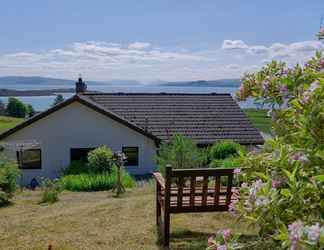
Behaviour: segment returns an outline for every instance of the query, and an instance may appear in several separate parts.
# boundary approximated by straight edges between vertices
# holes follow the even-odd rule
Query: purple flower
[[[227,250],[227,246],[225,245],[219,245],[217,248],[217,250]]]
[[[276,179],[272,180],[272,186],[273,188],[277,188],[281,186],[282,182],[279,180],[274,180]]]
[[[309,90],[310,92],[314,92],[319,86],[319,83],[320,82],[316,81],[314,82],[310,85]]]
[[[241,173],[241,169],[239,168],[235,168],[234,170],[234,174],[239,175]]]
[[[224,229],[222,232],[224,240],[227,241],[230,239],[231,235],[231,230],[229,229]]]
[[[309,241],[313,242],[317,242],[320,236],[321,232],[321,226],[320,228],[319,223],[316,224],[308,227],[306,227],[306,228],[308,239]]]
[[[296,221],[288,226],[289,236],[289,238],[291,242],[291,250],[296,250],[298,246],[298,243],[302,235],[303,231],[303,223],[300,221]]]
[[[293,161],[298,161],[302,163],[306,163],[308,160],[308,159],[307,155],[301,152],[297,152],[293,154],[290,158],[290,159],[293,163]]]

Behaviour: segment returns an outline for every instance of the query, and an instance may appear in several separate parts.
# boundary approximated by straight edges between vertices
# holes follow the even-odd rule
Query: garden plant
[[[260,102],[266,103],[272,107],[270,112],[273,122],[273,129],[275,137],[271,140],[267,141],[260,153],[252,152],[242,158],[242,167],[247,169],[239,176],[243,182],[242,187],[233,189],[233,201],[230,205],[230,212],[246,219],[259,230],[258,239],[254,244],[254,249],[269,247],[269,249],[289,249],[293,250],[310,249],[323,249],[324,243],[324,116],[324,57],[320,52],[303,66],[298,65],[289,69],[286,64],[274,61],[256,73],[244,75],[243,83],[237,96],[241,100],[251,97]],[[218,235],[209,239],[209,249],[237,249],[239,245],[236,237],[232,237],[222,234],[222,238]]]

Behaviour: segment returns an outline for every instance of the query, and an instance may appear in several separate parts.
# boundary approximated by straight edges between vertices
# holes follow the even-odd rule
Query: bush
[[[42,198],[40,203],[54,203],[58,201],[59,200],[58,195],[61,191],[62,191],[61,186],[59,181],[46,179],[46,180],[42,182],[42,187],[43,191]]]
[[[210,149],[210,159],[213,160],[217,159],[215,160],[225,159],[231,156],[238,156],[239,152],[241,149],[241,145],[232,141],[228,140],[229,141],[224,141],[219,143],[215,143]]]
[[[205,150],[198,148],[194,141],[181,135],[174,135],[169,143],[163,143],[160,148],[158,155],[156,159],[160,172],[164,174],[166,165],[170,163],[173,168],[195,168],[203,166],[207,161],[207,155]]]
[[[223,160],[219,160],[215,159],[211,161],[210,166],[210,167],[217,168],[239,168],[240,166],[240,158],[230,157]]]
[[[106,172],[110,173],[112,168],[113,162],[113,153],[111,149],[110,149],[106,146],[101,146],[93,150],[88,153],[88,164],[92,171],[96,173],[101,173]]]
[[[69,175],[62,177],[60,181],[64,189],[72,191],[101,191],[113,189],[115,187],[117,175],[116,167],[113,167],[112,172],[95,173],[83,174],[73,175]],[[135,186],[135,182],[131,176],[125,171],[122,171],[122,183],[125,188],[131,188]]]
[[[271,140],[267,141],[261,152],[248,154],[241,160],[246,170],[242,178],[243,183],[240,189],[234,190],[233,198],[230,207],[231,211],[250,221],[252,225],[259,229],[259,246],[264,246],[264,241],[271,241],[274,245],[273,249],[323,249],[324,241],[324,205],[323,201],[324,193],[324,68],[324,57],[320,52],[303,66],[297,65],[290,69],[283,63],[274,61],[256,73],[248,74],[243,78],[243,83],[237,96],[242,100],[251,97],[260,102],[267,103],[272,107],[271,114],[273,122],[273,130],[276,136]]]
[[[87,163],[86,163],[82,161],[72,161],[70,165],[65,169],[63,171],[63,175],[75,175],[85,173],[90,173],[91,170]]]
[[[7,204],[12,197],[17,187],[17,179],[20,173],[16,163],[12,161],[6,160],[4,160],[0,162],[0,206]]]

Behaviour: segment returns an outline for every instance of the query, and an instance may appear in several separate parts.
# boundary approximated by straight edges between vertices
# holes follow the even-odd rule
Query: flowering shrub
[[[230,211],[238,214],[247,219],[259,229],[259,245],[271,241],[277,248],[294,250],[301,249],[320,249],[324,244],[324,143],[324,57],[318,52],[315,57],[303,66],[298,65],[293,68],[289,68],[283,63],[274,62],[262,68],[260,72],[245,75],[243,83],[237,96],[241,101],[251,96],[257,101],[269,104],[271,108],[270,114],[273,121],[274,139],[267,141],[261,153],[256,154],[252,152],[242,158],[241,166],[247,169],[242,177],[244,182],[240,188],[232,191],[234,200],[230,205]]]
[[[260,229],[259,234],[261,242],[269,239],[283,249],[319,249],[320,245],[324,244],[324,158],[324,57],[318,52],[315,57],[302,67],[298,65],[293,68],[289,68],[283,63],[274,62],[264,67],[261,71],[254,74],[247,74],[243,79],[243,83],[237,96],[241,100],[251,97],[257,101],[269,104],[272,108],[270,112],[273,122],[274,130],[276,137],[266,143],[261,153],[257,154],[250,153],[242,159],[242,166],[247,168],[242,187],[232,194],[238,199],[230,204],[230,210],[241,215],[248,219]]]
[[[230,229],[223,229],[225,230],[220,230],[215,234],[217,235],[209,237],[208,242],[208,246],[207,250],[223,250],[234,249],[238,247],[237,239],[238,241],[239,236],[235,235],[233,235]]]

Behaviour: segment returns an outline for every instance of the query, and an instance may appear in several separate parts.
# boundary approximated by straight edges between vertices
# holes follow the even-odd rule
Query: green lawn
[[[247,116],[256,128],[265,133],[271,134],[271,118],[267,116],[267,114],[268,110],[247,109],[246,109],[244,109],[244,111]]]
[[[20,118],[17,118],[5,116],[0,116],[0,133],[1,133],[16,126],[16,125],[20,123],[25,119]]]
[[[25,191],[17,193],[12,204],[6,207],[0,207],[0,249],[47,249],[50,244],[53,250],[87,249],[144,250],[161,250],[156,232],[155,217],[155,194],[153,182],[149,183],[140,183],[137,187],[130,190],[120,198],[115,198],[111,191],[93,192],[69,192],[65,191],[59,195],[60,201],[51,205],[38,204],[41,198],[41,191]],[[221,229],[230,228],[236,233],[240,233],[250,238],[255,232],[248,225],[227,212],[216,212],[212,213],[178,214],[171,216],[171,249],[176,250],[199,250],[206,249],[208,237]]]

